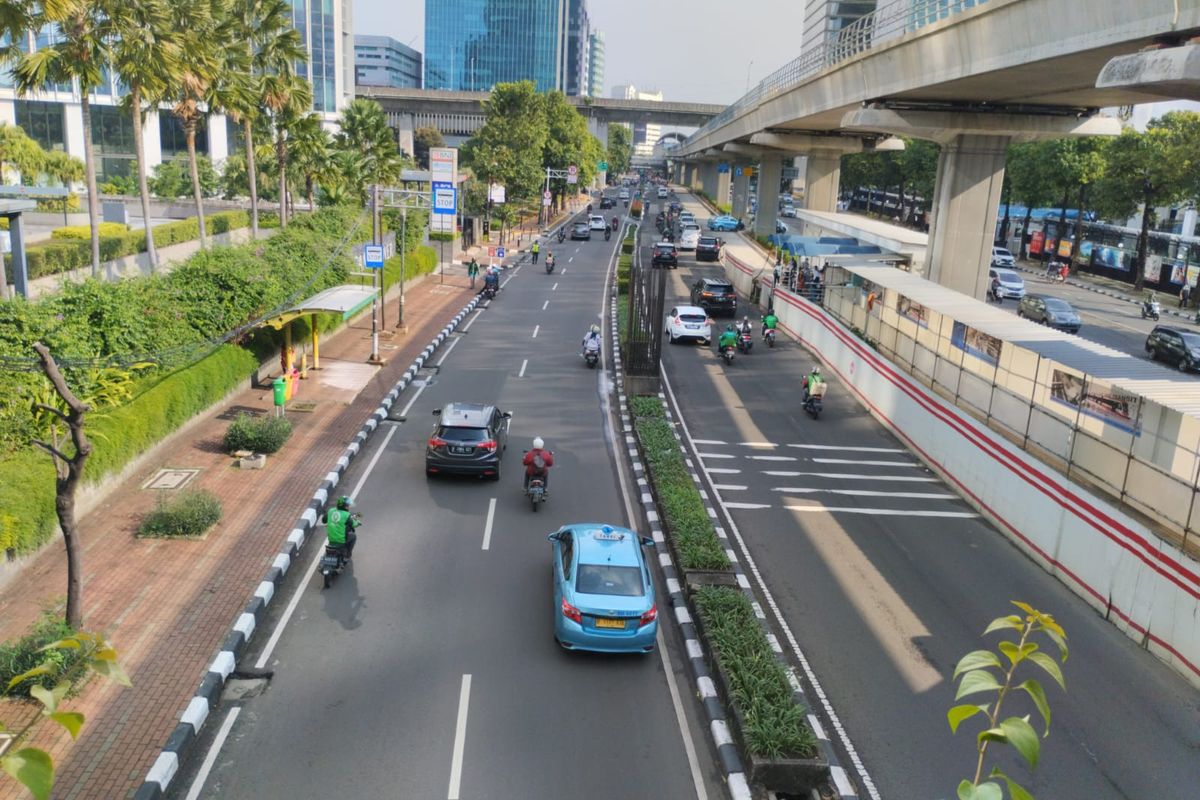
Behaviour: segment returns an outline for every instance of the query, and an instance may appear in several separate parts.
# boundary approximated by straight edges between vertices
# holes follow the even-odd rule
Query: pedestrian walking
[[[470,283],[470,288],[474,290],[475,283],[479,270],[479,266],[475,257],[472,257],[467,268],[467,273]]]
[[[1179,293],[1179,308],[1187,308],[1188,306],[1191,293],[1191,286],[1185,281]]]

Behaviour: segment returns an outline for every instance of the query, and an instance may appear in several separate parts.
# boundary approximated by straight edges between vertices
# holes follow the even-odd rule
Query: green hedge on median
[[[729,562],[699,493],[687,468],[671,425],[666,419],[659,399],[651,397],[635,397],[631,402],[635,433],[638,437],[666,524],[683,569],[729,569]]]
[[[730,700],[740,711],[745,724],[742,732],[747,749],[765,759],[810,758],[815,755],[816,738],[805,720],[805,708],[795,702],[784,666],[776,657],[746,595],[737,589],[721,586],[702,586],[690,595],[700,614],[705,635],[716,658],[728,678]]]

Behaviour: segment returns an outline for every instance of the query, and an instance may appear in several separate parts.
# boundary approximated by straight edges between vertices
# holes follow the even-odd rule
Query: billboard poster
[[[1106,245],[1095,245],[1093,249],[1094,257],[1093,266],[1123,271],[1130,271],[1130,261],[1123,248],[1114,247]]]
[[[929,326],[929,312],[927,308],[903,295],[899,295],[897,305],[897,310],[899,314],[911,320],[921,327],[927,329]]]
[[[1002,344],[1001,340],[970,327],[960,322],[955,322],[952,331],[951,342],[954,346],[975,357],[993,366],[998,365]]]
[[[1036,231],[1031,234],[1028,250],[1031,255],[1041,255],[1045,241],[1045,234],[1041,231]]]
[[[1138,416],[1140,397],[1118,388],[1106,382],[1088,378],[1056,368],[1052,373],[1050,397],[1052,401],[1136,436],[1140,435]]]
[[[1144,268],[1145,280],[1158,283],[1161,273],[1163,257],[1157,254],[1147,254],[1145,259]]]
[[[1180,262],[1173,262],[1171,266],[1170,282],[1181,287],[1185,281],[1190,285],[1195,286],[1197,278],[1200,274],[1200,265],[1186,265]]]

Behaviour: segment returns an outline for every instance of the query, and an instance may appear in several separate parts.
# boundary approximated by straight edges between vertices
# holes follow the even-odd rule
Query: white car
[[[1015,265],[1015,260],[1011,252],[1004,247],[993,246],[992,250],[991,267],[1007,268],[1012,269]]]
[[[623,188],[619,190],[618,198],[622,200],[626,200],[630,199],[630,194],[629,189]]]
[[[604,217],[599,215],[591,215],[589,218],[589,224],[590,230],[603,232],[607,227],[607,223]]]
[[[795,218],[797,215],[795,206],[790,204],[785,204],[780,211],[780,216],[782,217]]]
[[[1000,291],[1003,297],[1017,299],[1021,299],[1025,294],[1025,286],[1022,277],[1014,270],[999,268],[990,268],[989,273],[989,291],[991,278],[998,278],[1000,286]]]
[[[657,189],[657,198],[664,199],[668,198],[669,194],[668,189],[664,186],[659,186]]]
[[[681,232],[678,244],[678,250],[695,250],[699,241],[701,234],[701,228],[697,225],[684,225]]]
[[[671,309],[666,320],[666,330],[670,343],[674,344],[684,340],[697,340],[705,344],[710,343],[712,322],[705,310],[696,306],[678,306]]]
[[[695,217],[693,213],[689,211],[681,211],[679,218],[680,225],[685,227],[689,225],[698,225]]]

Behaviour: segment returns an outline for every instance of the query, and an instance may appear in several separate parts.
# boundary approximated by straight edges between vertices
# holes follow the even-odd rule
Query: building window
[[[166,161],[178,154],[187,154],[186,138],[182,122],[175,114],[160,110],[159,117],[159,127],[162,156],[162,160]],[[206,119],[202,118],[196,132],[196,148],[198,155],[208,154],[207,126]]]
[[[63,151],[67,149],[64,129],[63,104],[59,103],[16,99],[14,103],[15,121],[17,126],[23,129],[28,137],[34,140],[45,150],[50,151],[54,150]]]
[[[91,114],[91,132],[94,149],[99,159],[100,168],[98,178],[103,181],[117,175],[126,176],[132,171],[135,154],[130,114],[123,108],[112,106],[93,105],[90,110]]]

